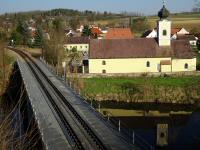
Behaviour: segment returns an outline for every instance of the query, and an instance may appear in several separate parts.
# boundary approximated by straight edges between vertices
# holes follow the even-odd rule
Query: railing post
[[[92,101],[92,99],[91,102],[91,107],[93,107],[92,104],[93,106]]]
[[[134,129],[133,132],[132,137],[133,135],[132,139],[133,137],[133,141],[132,141],[134,145],[135,143],[135,138]]]
[[[56,66],[56,72],[57,76],[59,76],[58,67],[58,63]]]
[[[98,107],[99,108],[99,112],[101,112],[100,108],[101,106],[100,105],[100,101]]]
[[[71,80],[69,83],[70,89],[71,87]]]
[[[65,64],[64,71],[64,81],[66,81],[66,66]]]
[[[79,88],[78,93],[80,96],[81,94],[81,90]]]
[[[119,133],[121,130],[121,122],[119,118]]]
[[[108,118],[107,118],[109,122],[110,118],[109,113],[107,115]]]

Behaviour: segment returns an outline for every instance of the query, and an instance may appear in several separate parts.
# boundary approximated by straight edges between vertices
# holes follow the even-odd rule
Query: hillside
[[[187,29],[187,30],[191,30],[192,28],[199,27],[200,23],[200,13],[179,13],[177,14],[172,14],[170,17],[170,18],[172,21],[172,26],[175,27],[183,27]],[[158,20],[158,17],[156,16],[150,16],[148,17],[149,23],[151,27],[152,28],[156,27],[156,20]]]

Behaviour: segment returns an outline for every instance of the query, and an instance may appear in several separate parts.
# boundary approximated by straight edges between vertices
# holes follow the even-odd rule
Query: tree
[[[7,39],[6,34],[5,32],[0,30],[0,41],[5,41]]]
[[[82,31],[82,36],[91,36],[92,35],[91,30],[88,25],[84,25],[83,32]]]
[[[78,71],[78,67],[82,62],[82,55],[83,57],[82,53],[78,52],[76,47],[73,47],[71,51],[69,53],[68,51],[67,57],[68,61],[68,65],[70,66],[72,72],[73,72],[77,73]]]
[[[13,40],[14,43],[11,44],[18,45],[19,45],[23,43],[23,39],[22,35],[18,32],[17,31],[13,31],[11,34],[10,41]]]
[[[26,45],[27,45],[29,40],[30,40],[31,36],[29,31],[28,28],[28,24],[25,22],[19,21],[17,26],[16,30],[20,35],[21,33],[21,35],[23,38],[23,44]]]
[[[34,47],[41,48],[43,47],[44,43],[43,31],[41,27],[37,27],[35,39],[34,43]]]
[[[198,39],[197,42],[197,48],[200,52],[200,39]]]
[[[78,28],[76,27],[80,25],[80,21],[78,17],[76,18],[72,18],[69,20],[69,24],[71,28],[75,30],[76,29]]]
[[[63,26],[62,22],[63,22],[61,18],[56,18],[53,22],[53,30],[57,31],[58,32],[62,32],[63,30]]]
[[[131,27],[132,31],[139,32],[143,32],[148,29],[149,29],[149,26],[148,21],[146,17],[138,17],[140,18],[131,19],[130,22]]]

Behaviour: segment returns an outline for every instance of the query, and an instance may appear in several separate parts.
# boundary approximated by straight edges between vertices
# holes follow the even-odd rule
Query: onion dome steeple
[[[165,19],[169,17],[170,13],[165,6],[165,1],[163,1],[163,5],[162,9],[158,12],[158,17],[161,19]]]

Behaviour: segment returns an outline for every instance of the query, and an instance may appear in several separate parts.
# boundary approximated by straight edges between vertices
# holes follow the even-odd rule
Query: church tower
[[[170,46],[171,44],[171,21],[167,19],[170,14],[170,12],[166,9],[165,4],[164,2],[162,9],[158,12],[158,16],[160,19],[159,21],[158,19],[157,26],[158,42],[159,46]]]

